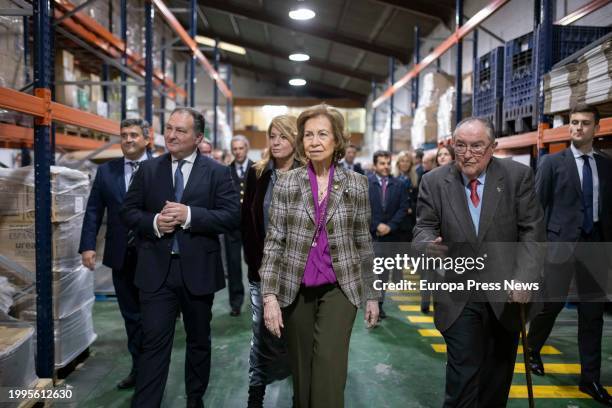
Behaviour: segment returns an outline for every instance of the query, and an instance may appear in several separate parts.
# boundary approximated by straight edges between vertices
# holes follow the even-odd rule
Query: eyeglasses
[[[454,145],[455,153],[459,155],[464,155],[468,150],[473,154],[471,155],[479,156],[483,155],[486,151],[492,144],[485,145],[480,143],[473,145],[468,145],[461,143],[455,143]]]

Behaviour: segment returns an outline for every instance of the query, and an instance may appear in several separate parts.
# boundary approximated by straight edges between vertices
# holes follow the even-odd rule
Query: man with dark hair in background
[[[133,407],[158,407],[161,403],[168,373],[177,313],[181,309],[186,335],[185,388],[188,408],[203,407],[203,397],[208,386],[211,364],[211,311],[215,292],[225,287],[218,235],[238,227],[240,217],[239,200],[233,187],[229,169],[200,154],[197,147],[204,134],[204,118],[200,112],[189,108],[176,108],[170,116],[164,130],[164,138],[168,153],[146,162],[136,175],[126,196],[120,217],[128,227],[135,230],[139,238],[135,283],[139,287],[143,330],[143,342],[136,381],[136,388],[132,402]]]
[[[128,342],[128,349],[132,358],[132,367],[130,373],[116,385],[120,390],[134,387],[137,364],[140,353],[142,338],[142,330],[138,291],[134,283],[134,278],[137,256],[135,235],[121,223],[119,213],[127,190],[141,164],[151,157],[147,147],[150,140],[148,123],[141,119],[125,119],[120,123],[121,149],[124,157],[107,162],[99,166],[92,186],[82,227],[79,251],[82,257],[82,264],[94,271],[96,263],[96,240],[105,212],[107,212],[106,235],[103,260],[103,264],[112,269],[112,277],[119,308],[125,324]]]
[[[358,149],[355,145],[351,144],[346,148],[344,160],[340,163],[345,169],[352,170],[360,174],[365,174],[362,168],[360,163],[355,162],[355,157],[356,159]]]
[[[553,327],[557,316],[564,306],[572,278],[575,279],[579,299],[578,308],[578,342],[581,365],[581,371],[579,389],[605,406],[612,406],[612,398],[600,382],[603,318],[610,261],[608,251],[591,244],[612,241],[612,160],[593,149],[593,138],[599,127],[599,112],[593,107],[580,103],[571,110],[569,128],[572,145],[563,151],[544,157],[536,176],[536,186],[539,198],[545,212],[549,248],[545,276],[547,302],[542,311],[531,323],[529,332],[530,360],[533,374],[542,376],[546,373],[539,353]]]
[[[371,215],[370,232],[374,242],[399,242],[403,239],[400,228],[404,220],[408,215],[407,210],[410,206],[410,201],[407,182],[391,176],[391,152],[379,150],[373,154],[373,167],[374,173],[368,176],[369,184],[369,198],[371,209]],[[379,302],[379,319],[387,318],[383,309],[384,295],[383,290],[382,298]],[[381,278],[384,282],[388,280],[388,272],[384,272]],[[374,252],[378,252],[376,243]]]

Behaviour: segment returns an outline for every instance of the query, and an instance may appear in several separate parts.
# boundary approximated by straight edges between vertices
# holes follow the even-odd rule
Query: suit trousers
[[[349,343],[357,309],[347,298],[336,283],[309,288],[302,286],[294,302],[283,309],[284,333],[287,339],[290,362],[293,379],[294,408],[344,408],[344,390],[347,378]]]
[[[606,285],[607,266],[606,257],[610,255],[595,248],[588,243],[601,242],[600,230],[597,226],[590,235],[581,237],[573,257],[569,261],[559,264],[546,264],[545,289],[548,302],[544,304],[543,310],[534,318],[529,327],[528,340],[530,348],[538,354],[552,331],[557,316],[565,305],[572,279],[575,278],[577,292],[580,300],[578,304],[578,343],[581,366],[581,383],[600,382],[601,350],[603,327],[603,316],[605,307]]]
[[[509,332],[501,325],[488,302],[474,302],[470,301],[466,305],[456,321],[446,330],[442,334],[447,345],[446,385],[444,407],[463,408],[481,407],[485,408],[497,408],[506,406],[514,369],[519,337],[519,332]]]
[[[135,248],[129,247],[126,252],[123,265],[121,269],[112,269],[112,275],[113,283],[120,311],[123,318],[127,336],[127,345],[132,358],[132,373],[136,370],[142,342],[142,327],[138,288],[134,285],[134,278],[137,260],[137,252]]]
[[[227,264],[227,273],[229,297],[230,306],[232,310],[240,310],[244,300],[244,287],[242,277],[242,243],[240,229],[224,234],[224,236]]]
[[[161,288],[154,292],[139,291],[142,314],[143,342],[136,381],[136,387],[132,401],[132,407],[160,407],[168,374],[177,314],[180,308],[186,333],[185,386],[187,397],[191,399],[202,399],[208,385],[211,362],[211,342],[210,323],[212,316],[211,310],[213,304],[214,294],[198,296],[192,295],[184,285],[180,260],[173,256],[169,266],[167,278]]]

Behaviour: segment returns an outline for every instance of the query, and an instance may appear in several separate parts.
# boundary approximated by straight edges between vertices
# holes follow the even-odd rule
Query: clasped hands
[[[188,214],[188,207],[183,204],[174,202],[166,201],[166,204],[159,214],[156,221],[159,232],[163,234],[172,233],[177,226],[181,226],[186,222]]]

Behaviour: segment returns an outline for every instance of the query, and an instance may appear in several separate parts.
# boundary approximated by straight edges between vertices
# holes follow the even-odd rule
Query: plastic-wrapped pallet
[[[415,112],[414,120],[412,125],[411,134],[411,140],[413,148],[419,148],[425,145],[437,143],[438,137],[438,121],[437,117],[438,107],[438,103],[441,95],[444,94],[453,83],[453,77],[446,74],[435,72],[429,72],[423,76],[423,84],[418,107]]]
[[[16,293],[16,289],[14,285],[9,282],[7,277],[0,276],[0,320],[5,320],[2,318],[8,316],[8,310],[12,307],[14,302],[13,299]]]
[[[52,284],[53,298],[53,319],[59,319],[64,318],[83,306],[94,296],[94,273],[84,266],[80,266],[74,270],[66,273],[54,272]],[[30,315],[36,312],[36,298],[35,287],[31,287],[23,292],[17,297],[11,310],[11,315],[22,320],[25,315]]]
[[[0,386],[14,388],[29,388],[37,381],[34,358],[35,353],[34,336],[35,330],[31,324],[23,322],[14,322],[0,322]]]
[[[80,307],[71,313],[59,319],[54,319],[55,368],[60,368],[64,367],[89,347],[97,338],[93,325],[92,310],[95,299],[93,297]],[[22,316],[26,321],[35,322],[36,316],[36,312],[24,312]]]
[[[455,88],[451,86],[440,96],[438,105],[437,118],[438,136],[438,140],[442,140],[451,135],[455,125]]]

